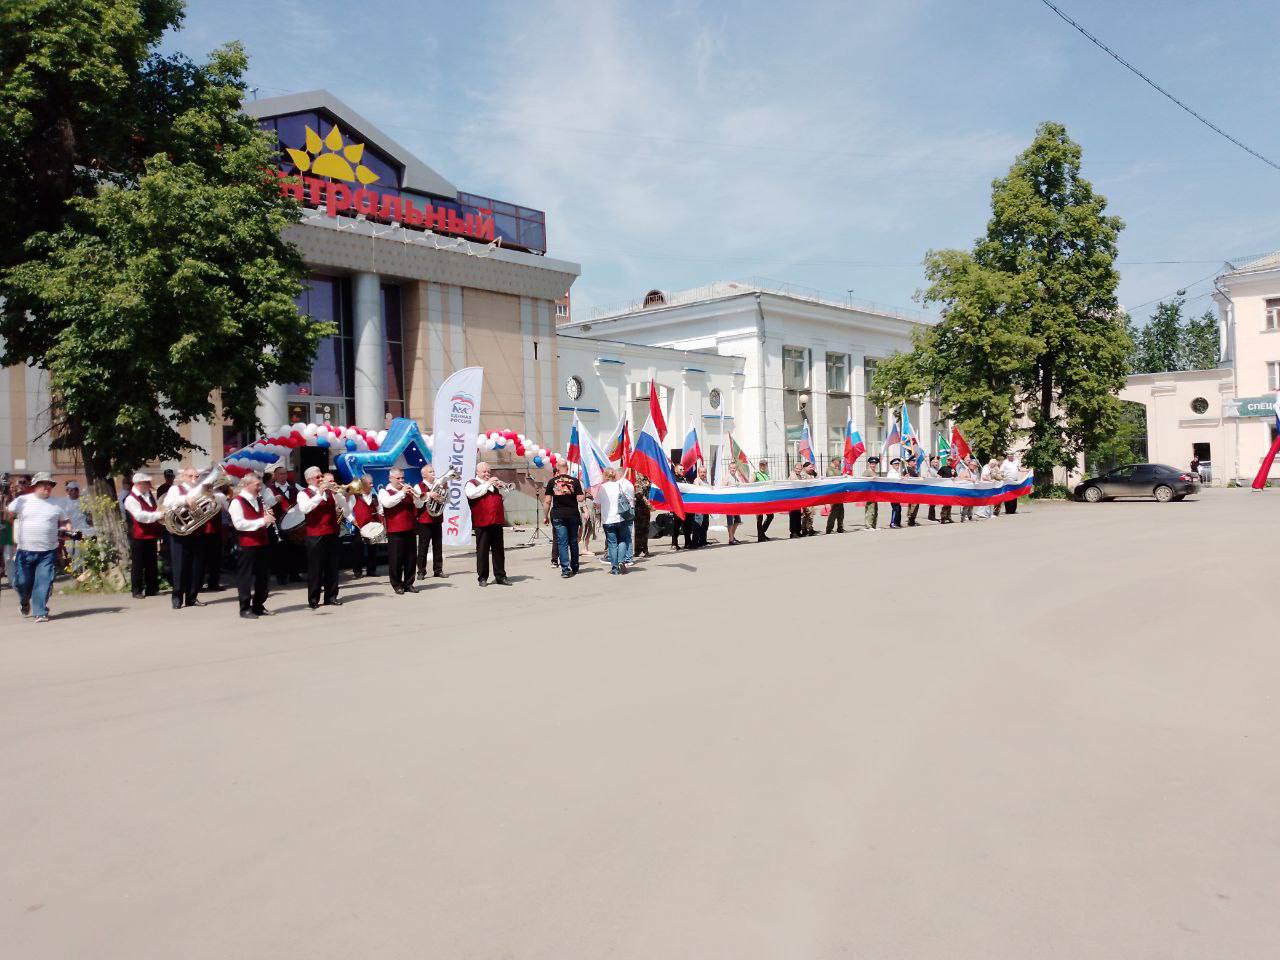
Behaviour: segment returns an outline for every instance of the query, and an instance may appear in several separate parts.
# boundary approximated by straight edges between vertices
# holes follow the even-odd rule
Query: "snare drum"
[[[370,545],[386,543],[387,539],[384,524],[376,521],[372,521],[360,527],[359,532],[363,540]]]

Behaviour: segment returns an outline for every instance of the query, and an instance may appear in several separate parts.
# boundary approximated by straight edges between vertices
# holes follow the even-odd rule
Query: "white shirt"
[[[124,503],[126,512],[139,523],[159,522],[163,518],[163,513],[156,504],[153,492],[142,493],[137,486],[133,486],[130,491],[133,496],[127,497]]]
[[[1001,469],[1001,478],[1007,482],[1015,482],[1019,479],[1020,471],[1018,466],[1014,460],[1006,460]]]
[[[890,466],[885,475],[886,479],[902,479],[902,472],[896,467]]]
[[[34,494],[25,494],[18,497],[9,505],[9,509],[19,518],[16,528],[16,545],[19,550],[41,552],[55,550],[58,545],[58,529],[61,522],[68,520],[67,514],[62,504],[51,499],[38,497]]]
[[[313,486],[309,486],[297,492],[296,505],[304,515],[314,511],[324,500],[324,494]],[[334,492],[335,506],[337,497],[342,497],[342,506],[346,507],[349,514],[350,510],[350,502],[344,495]],[[343,507],[339,507],[340,512]]]
[[[265,528],[273,524],[271,511],[276,499],[272,493],[264,487],[259,496],[251,496],[246,492],[242,492],[232,500],[228,508],[233,527],[237,530],[247,532]],[[255,519],[245,518],[244,507],[246,503],[256,508],[263,516]]]
[[[478,478],[474,478],[466,483],[465,490],[466,495],[469,500],[477,499],[492,491],[496,491],[495,479],[491,476],[486,480],[482,481]]]
[[[990,464],[986,464],[981,468],[980,479],[982,481],[990,481],[992,478],[992,469]]]
[[[383,487],[377,494],[378,501],[384,509],[394,507],[412,495],[412,488],[406,484],[402,486],[399,490],[393,490],[388,486]]]
[[[600,508],[602,523],[607,524],[624,522],[620,515],[619,501],[623,495],[628,498],[633,506],[635,501],[635,492],[633,484],[625,479],[604,482],[595,491],[594,498]]]
[[[164,507],[169,510],[188,504],[191,489],[182,484],[175,482],[166,493],[163,503]],[[224,494],[215,491],[213,495],[221,508],[227,508],[227,499]]]

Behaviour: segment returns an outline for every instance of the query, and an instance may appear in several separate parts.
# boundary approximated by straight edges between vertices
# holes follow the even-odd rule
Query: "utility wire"
[[[1040,0],[1061,19],[1114,59],[1120,64],[1179,107],[1218,134],[1248,153],[1276,170],[1280,170],[1280,164],[1267,158],[1228,133],[1170,93],[1074,20],[1066,14],[1050,0]]]

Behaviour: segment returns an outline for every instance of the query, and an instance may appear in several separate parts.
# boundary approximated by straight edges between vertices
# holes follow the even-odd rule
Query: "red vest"
[[[338,533],[337,507],[333,495],[330,491],[325,491],[322,495],[324,501],[305,514],[305,527],[307,536],[312,537],[334,535]],[[314,495],[315,491],[308,489],[309,494]]]
[[[496,525],[501,525],[505,519],[502,495],[494,491],[490,491],[478,498],[469,500],[472,516],[473,527]]]
[[[129,535],[132,540],[155,540],[161,537],[163,528],[160,522],[152,522],[140,523],[130,512],[129,517]],[[140,507],[147,511],[156,511],[156,504],[153,497],[151,503],[131,491],[128,497],[136,501]]]
[[[398,533],[409,532],[414,529],[414,505],[411,494],[406,492],[404,498],[398,503],[393,506],[383,505],[384,521],[387,533]]]
[[[283,486],[277,486],[273,484],[268,484],[267,487],[278,500],[272,509],[278,521],[293,505],[293,501],[289,494],[289,484],[287,483]]]
[[[269,545],[269,527],[264,527],[250,531],[237,530],[238,540],[240,548],[255,547],[265,547]],[[266,514],[259,499],[257,504],[251,503],[247,497],[241,495],[239,498],[244,519],[249,520],[261,519]]]
[[[380,522],[380,507],[376,493],[372,493],[372,503],[365,503],[363,495],[357,494],[354,500],[353,514],[356,527],[362,527],[371,522]]]
[[[426,504],[416,512],[416,522],[421,525],[428,525],[440,522],[440,515],[433,516],[429,513]],[[424,500],[430,491],[430,485],[423,481],[415,487]]]

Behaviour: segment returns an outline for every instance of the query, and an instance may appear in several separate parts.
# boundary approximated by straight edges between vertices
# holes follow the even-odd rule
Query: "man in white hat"
[[[161,523],[163,513],[152,490],[152,481],[148,474],[139,471],[133,475],[131,488],[124,500],[124,507],[128,520],[131,557],[131,590],[133,597],[156,596],[158,591],[157,548],[164,529]]]
[[[36,623],[49,620],[48,603],[56,573],[56,556],[60,530],[69,528],[70,523],[65,510],[59,502],[49,499],[55,483],[47,472],[39,472],[32,479],[32,491],[16,498],[7,508],[10,515],[18,519],[13,583],[19,598],[20,609],[23,616],[31,615],[33,604]]]

